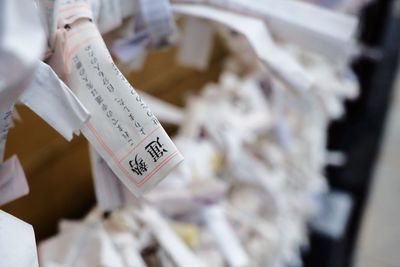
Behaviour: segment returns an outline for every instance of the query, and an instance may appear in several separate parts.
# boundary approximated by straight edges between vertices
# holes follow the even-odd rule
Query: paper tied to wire
[[[95,24],[90,21],[90,10],[88,6],[81,3],[66,2],[60,7],[58,37],[56,47],[60,49],[53,54],[61,57],[64,63],[65,79],[72,90],[91,114],[91,118],[82,129],[83,134],[115,173],[134,195],[139,196],[154,186],[170,172],[183,158],[154,115],[115,65]]]

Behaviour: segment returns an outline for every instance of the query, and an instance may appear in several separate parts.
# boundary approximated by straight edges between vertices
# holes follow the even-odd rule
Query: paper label
[[[14,155],[6,161],[0,165],[0,206],[19,198],[29,193],[29,189],[27,181],[22,167],[16,155]]]
[[[35,238],[32,226],[5,212],[0,210],[0,266],[33,267],[39,267],[38,262]]]
[[[114,172],[130,190],[134,195],[139,196],[154,186],[172,170],[183,158],[158,121],[137,93],[131,86],[115,65],[95,25],[86,20],[81,23],[74,24],[69,31],[65,32],[64,58],[69,72],[67,76],[69,86],[93,116],[86,124],[82,131],[85,136],[99,153],[103,157]]]
[[[180,41],[180,45],[178,55],[178,59],[179,63],[186,66],[193,67],[200,70],[205,70],[208,66],[209,61],[211,53],[213,42],[213,29],[209,22],[205,21],[205,20],[192,17],[187,18],[184,30],[182,37]]]

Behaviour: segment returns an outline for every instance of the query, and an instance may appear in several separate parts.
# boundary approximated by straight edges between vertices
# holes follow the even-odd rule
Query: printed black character
[[[148,167],[147,165],[141,157],[138,158],[138,154],[136,154],[134,162],[133,160],[128,161],[132,171],[136,173],[138,175],[142,175],[146,172]]]
[[[163,156],[165,152],[169,152],[164,148],[163,149],[163,144],[161,144],[159,140],[161,138],[157,137],[156,141],[153,141],[148,144],[145,148],[147,152],[148,152],[153,159],[154,162],[156,162]]]

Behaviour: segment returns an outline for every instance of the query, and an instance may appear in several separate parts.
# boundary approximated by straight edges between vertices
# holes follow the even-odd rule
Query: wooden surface
[[[2,209],[33,225],[38,241],[57,232],[57,223],[62,218],[82,218],[95,204],[95,200],[87,146],[87,142],[83,136],[75,137],[72,141],[68,142],[36,115],[24,106],[18,106],[17,108],[23,120],[16,123],[16,127],[10,130],[6,150],[6,159],[13,154],[17,154],[24,168],[30,187],[30,194],[2,207]],[[128,75],[128,79],[135,88],[144,90],[155,96],[181,106],[184,102],[184,96],[201,88],[207,82],[217,80],[220,72],[225,51],[217,40],[209,69],[202,72],[178,66],[175,62],[175,48],[151,54],[148,58],[142,70]],[[167,131],[174,130],[166,124]]]

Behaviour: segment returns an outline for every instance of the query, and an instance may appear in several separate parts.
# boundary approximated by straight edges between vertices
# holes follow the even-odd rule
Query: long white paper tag
[[[139,196],[154,186],[170,172],[183,158],[156,118],[115,65],[95,25],[88,20],[82,19],[75,23],[69,24],[70,30],[64,32],[63,57],[66,67],[68,84],[92,115],[91,119],[86,124],[82,131],[84,135],[105,160],[114,172],[130,190],[134,195]]]

